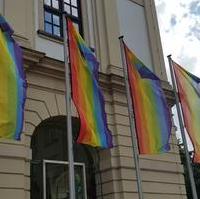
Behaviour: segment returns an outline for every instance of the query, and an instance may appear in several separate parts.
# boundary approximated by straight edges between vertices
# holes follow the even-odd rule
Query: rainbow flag
[[[80,120],[80,132],[77,141],[79,143],[90,145],[95,147],[99,147],[106,148],[112,147],[112,137],[110,132],[107,126],[105,108],[104,99],[102,93],[98,84],[98,68],[99,64],[91,51],[87,46],[85,42],[80,35],[76,30],[72,22],[68,19],[67,21],[68,27],[69,47],[71,68],[72,90],[72,97],[75,105],[79,114]]]
[[[171,132],[171,123],[170,112],[166,101],[165,96],[161,87],[160,79],[147,68],[128,48],[124,43],[125,54],[128,72],[128,78],[133,107],[135,115],[135,122],[136,130],[139,152],[141,154],[154,154],[166,152],[170,150],[169,140]]]
[[[184,122],[185,123],[185,127],[194,147],[194,162],[196,162],[200,163],[200,78],[197,77],[187,71],[179,65],[173,61],[172,64],[174,69],[176,80],[178,90],[179,98],[181,104]]]
[[[23,70],[22,55],[21,49],[14,40],[12,36],[13,31],[3,17],[0,14],[0,138],[6,138],[11,139],[20,140],[20,135],[22,131],[24,106],[26,93],[26,83]]]

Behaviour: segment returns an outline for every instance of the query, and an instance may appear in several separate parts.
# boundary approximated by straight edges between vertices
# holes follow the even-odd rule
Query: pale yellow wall
[[[86,3],[82,3],[82,13],[84,33],[85,40],[90,46],[95,48],[97,57],[101,64],[100,67],[101,71],[105,73],[110,72],[117,72],[121,75],[121,63],[120,50],[118,38],[120,35],[120,30],[117,9],[117,0],[104,0],[100,1],[96,0],[86,0]],[[15,34],[21,45],[28,47],[35,48],[43,52],[47,51],[47,55],[52,56],[60,60],[63,60],[62,46],[56,42],[52,42],[53,47],[52,49],[48,47],[48,39],[40,37],[37,33],[37,30],[43,30],[43,0],[17,0],[19,1],[6,0],[4,3],[4,8],[3,13],[12,26],[15,31]],[[126,0],[144,6],[146,17],[150,46],[152,50],[151,54],[155,71],[163,80],[167,80],[165,70],[159,33],[154,3],[153,0]],[[61,56],[56,54],[55,52],[60,52]],[[53,51],[49,53],[48,51]]]
[[[84,33],[85,40],[90,46],[95,48],[97,57],[101,64],[100,67],[102,72],[108,73],[108,71],[115,72],[117,67],[121,68],[121,63],[120,50],[118,38],[120,35],[120,31],[117,8],[117,0],[104,0],[100,1],[96,0],[87,0],[86,3],[82,3],[82,13]],[[44,52],[46,51],[48,55],[60,60],[63,60],[63,52],[61,44],[56,42],[52,42],[53,49],[48,47],[48,39],[37,34],[37,30],[43,30],[44,23],[43,22],[43,0],[20,0],[16,1],[8,0],[4,4],[4,14],[13,27],[17,36],[17,38],[23,46],[28,47],[35,48],[40,51]],[[167,80],[164,64],[161,45],[156,16],[155,7],[153,0],[125,0],[141,5],[139,6],[144,6],[147,23],[147,27],[149,38],[150,47],[152,50],[151,55],[155,71],[163,80]],[[119,68],[118,73],[119,75],[121,73]],[[56,51],[61,53],[56,55]]]
[[[34,2],[35,16],[34,14],[35,26],[35,36],[34,49],[39,51],[41,52],[45,52],[48,57],[54,58],[61,61],[64,61],[63,46],[63,42],[59,40],[54,39],[44,35],[45,34],[37,34],[38,30],[43,32],[44,28],[44,15],[43,4],[43,0],[35,0]],[[84,29],[83,30],[84,38],[89,47],[96,49],[94,41],[95,40],[94,36],[94,26],[93,28],[94,22],[94,12],[92,12],[93,8],[93,0],[86,0],[82,2],[81,6],[82,10],[82,20]]]
[[[31,152],[27,140],[23,134],[21,142],[1,139],[0,144],[0,198],[5,199],[9,199],[13,198],[18,199],[23,199],[30,198],[30,177],[30,168]]]
[[[152,51],[152,57],[155,71],[158,76],[163,80],[167,81],[167,77],[164,60],[161,42],[158,24],[155,6],[154,0],[144,0],[144,5],[146,12],[146,16],[148,29],[149,33],[150,43]]]
[[[101,64],[101,68],[103,72],[107,72],[111,70],[112,72],[116,72],[116,67],[121,68],[121,62],[120,49],[118,37],[120,36],[120,29],[118,16],[117,9],[117,1],[113,0],[105,1],[107,0],[99,1],[95,0],[94,3],[96,10],[95,9],[97,23],[95,24],[96,38],[97,36],[96,42],[97,54]],[[125,1],[129,1],[137,4],[144,7],[145,14],[147,27],[147,31],[150,47],[150,52],[152,60],[153,68],[158,76],[163,80],[167,80],[161,44],[157,21],[155,8],[154,1],[152,0],[137,1],[131,0],[122,0]],[[120,68],[117,73],[120,74]],[[130,18],[126,20],[131,20]]]
[[[109,151],[102,152],[101,157],[101,164],[103,183],[103,191],[105,199],[116,198],[125,199],[138,198],[136,191],[137,189],[135,168],[133,158],[131,136],[128,114],[127,103],[124,90],[122,84],[120,90],[120,82],[116,83],[114,77],[112,82],[116,84],[112,87],[112,113],[114,113],[110,126],[113,133],[114,131],[114,143],[115,147]],[[169,153],[160,155],[140,155],[142,183],[145,199],[162,199],[160,198],[186,199],[185,184],[183,174],[183,168],[180,162],[180,158],[174,129],[173,127],[173,135],[170,141],[171,145],[171,149]],[[108,160],[107,156],[111,156],[111,161]]]
[[[31,151],[30,147],[31,137],[36,127],[44,120],[50,117],[66,114],[65,108],[64,85],[64,68],[62,62],[46,57],[45,54],[30,50],[35,47],[35,43],[34,36],[36,36],[34,17],[33,0],[20,0],[16,1],[6,0],[5,9],[5,15],[13,26],[22,45],[30,48],[23,51],[28,84],[27,98],[25,110],[25,119],[22,140],[20,142],[4,140],[0,140],[0,198],[7,199],[30,199],[30,169]],[[95,47],[97,56],[101,63],[101,71],[108,74],[100,74],[100,82],[103,88],[106,104],[106,110],[109,127],[112,132],[114,141],[114,148],[110,150],[105,150],[101,152],[101,167],[104,199],[127,199],[137,198],[136,187],[136,180],[133,159],[129,120],[122,69],[118,37],[119,35],[119,28],[117,17],[116,0],[88,0],[88,2],[94,11],[89,15],[83,14],[86,41]],[[186,199],[183,175],[183,169],[180,162],[175,136],[173,135],[171,142],[172,150],[167,154],[156,156],[146,156],[141,158],[142,176],[145,195],[145,199]],[[159,36],[157,29],[157,23],[153,20],[155,16],[153,1],[143,0],[135,0],[138,4],[145,6],[148,22],[149,35],[151,35],[152,57],[153,62],[156,68],[156,73],[166,80],[162,51]],[[90,22],[93,26],[91,29],[86,21],[89,16],[94,18]],[[73,115],[77,116],[74,106],[72,107]]]
[[[34,22],[34,17],[33,19],[34,14],[33,3],[35,1],[31,0],[19,0],[15,1],[11,0],[5,0],[4,3],[4,14],[6,18],[9,22],[13,28],[17,37],[17,38],[21,45],[25,46],[26,47],[31,47],[33,46]]]
[[[28,84],[27,99],[25,109],[25,118],[22,138],[21,142],[4,140],[0,140],[0,195],[7,199],[13,198],[18,199],[30,199],[30,171],[31,151],[30,147],[31,137],[36,127],[43,121],[48,118],[66,114],[65,107],[65,99],[64,92],[65,88],[64,77],[64,68],[63,63],[46,57],[41,53],[35,51],[25,50],[25,65]],[[113,135],[114,147],[110,150],[102,150],[100,153],[100,166],[102,178],[102,190],[105,199],[128,199],[137,198],[136,188],[136,177],[133,159],[131,138],[125,89],[122,77],[117,75],[106,75],[100,74],[100,82],[102,86],[106,104],[107,121],[110,129]],[[165,198],[182,199],[186,198],[183,174],[183,168],[180,163],[180,159],[174,134],[171,140],[171,151],[167,154],[152,156],[142,156],[141,159],[142,176],[145,199],[158,199]],[[72,112],[73,116],[78,116],[73,105]],[[97,186],[98,190],[101,190],[98,184]]]
[[[0,12],[3,16],[4,14],[4,0],[0,0]]]
[[[116,1],[114,0],[108,0],[110,1],[102,0],[103,1],[94,0],[93,3],[94,11],[93,9],[94,15],[94,21],[95,21],[94,25],[95,41],[95,45],[97,57],[100,62],[100,68],[102,72],[106,73],[108,72],[110,67],[112,66],[117,67],[121,66],[120,50],[119,45],[118,37],[120,36],[119,34],[119,30],[117,18],[117,14]]]

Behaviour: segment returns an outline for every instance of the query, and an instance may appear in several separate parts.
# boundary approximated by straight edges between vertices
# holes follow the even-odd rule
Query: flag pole
[[[75,199],[75,184],[74,165],[73,146],[72,129],[71,110],[71,92],[70,77],[70,73],[68,61],[68,57],[70,55],[70,52],[68,47],[67,32],[67,28],[66,19],[67,21],[66,13],[63,12],[62,16],[63,24],[63,29],[64,47],[64,54],[65,72],[65,82],[66,92],[65,96],[66,98],[66,102],[67,126],[67,134],[68,152],[68,163],[69,187],[69,199]],[[67,48],[68,50],[68,55],[67,57]],[[64,0],[63,3],[64,5]]]
[[[187,143],[184,129],[184,125],[181,113],[181,109],[179,105],[179,98],[177,94],[176,83],[173,69],[172,64],[172,62],[171,55],[167,55],[168,59],[170,70],[172,80],[173,88],[174,91],[176,104],[178,117],[180,126],[181,134],[183,142],[185,155],[186,157],[186,162],[189,175],[189,179],[190,181],[191,187],[193,198],[194,199],[198,199],[197,194],[196,187],[194,179],[193,171],[191,165],[188,149],[188,147]]]
[[[136,171],[137,185],[138,189],[139,199],[143,199],[142,183],[141,178],[140,172],[139,155],[137,142],[137,138],[135,132],[135,122],[133,113],[132,104],[129,87],[127,71],[127,65],[125,57],[123,42],[123,36],[121,36],[119,37],[120,43],[121,54],[123,67],[125,82],[126,89],[128,108],[129,116],[131,135],[132,142],[133,148],[132,146],[134,158]]]

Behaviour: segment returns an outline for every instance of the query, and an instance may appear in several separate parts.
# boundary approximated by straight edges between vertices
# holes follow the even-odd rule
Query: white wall
[[[46,53],[46,56],[62,61],[64,61],[64,49],[62,44],[57,43],[53,41],[48,40],[50,39],[45,39],[39,36],[36,36],[36,45],[35,47],[37,51],[38,49],[38,51]]]
[[[151,69],[153,69],[152,65],[152,61],[150,45],[149,43],[147,26],[144,7],[137,4],[129,0],[117,0],[118,14],[119,19],[120,23],[120,34],[124,36],[124,40],[128,46],[128,47],[132,49],[140,60],[148,67]]]

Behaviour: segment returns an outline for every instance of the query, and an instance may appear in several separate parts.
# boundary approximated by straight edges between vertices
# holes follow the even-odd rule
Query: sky
[[[178,63],[187,70],[195,75],[200,77],[200,0],[155,0],[159,25],[162,44],[165,61],[166,68],[168,76],[170,82],[170,76],[169,67],[167,59],[167,55],[171,54],[174,61]],[[178,128],[177,137],[180,138],[180,131],[175,110],[172,111],[175,113],[175,124]],[[189,148],[192,149],[191,143],[189,141]]]
[[[169,75],[168,63],[166,59],[166,56],[170,54],[172,55],[172,59],[191,72],[196,75],[200,77],[200,0],[155,0],[157,11],[158,18],[161,37],[164,55],[165,56],[166,67]]]

